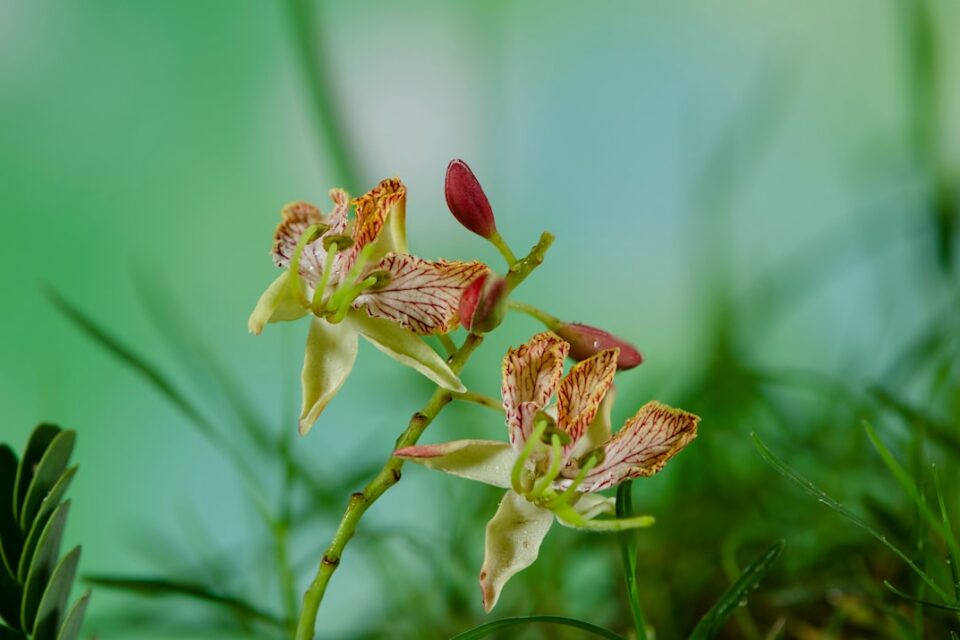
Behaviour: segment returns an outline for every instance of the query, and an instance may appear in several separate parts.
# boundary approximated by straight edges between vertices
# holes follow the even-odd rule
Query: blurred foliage
[[[696,244],[670,248],[688,254],[695,295],[654,301],[639,281],[661,279],[660,273],[598,274],[591,269],[623,261],[624,243],[584,264],[582,252],[596,252],[580,211],[566,231],[575,250],[558,259],[573,264],[558,284],[545,285],[541,299],[565,305],[569,288],[603,276],[615,302],[641,298],[630,310],[597,306],[604,316],[582,320],[619,322],[647,340],[646,305],[677,304],[696,329],[678,328],[670,346],[696,342],[682,367],[651,370],[655,360],[619,378],[619,404],[637,406],[656,393],[704,417],[700,437],[657,478],[635,484],[638,511],[657,515],[658,524],[628,541],[636,566],[635,591],[647,623],[659,639],[690,637],[704,615],[722,638],[814,640],[832,638],[941,638],[960,628],[954,533],[960,490],[960,293],[957,284],[960,185],[947,131],[957,125],[950,98],[956,28],[943,1],[897,0],[889,22],[903,46],[890,52],[903,74],[903,124],[867,152],[866,175],[840,176],[839,181],[865,180],[873,197],[784,252],[737,239],[741,214],[797,99],[805,70],[793,59],[763,62],[724,124],[720,136],[691,142],[683,201]],[[90,572],[99,594],[117,590],[120,604],[91,618],[88,628],[100,638],[142,636],[145,629],[175,637],[288,637],[301,593],[349,496],[378,469],[406,415],[417,407],[425,388],[398,376],[388,378],[401,388],[388,402],[397,424],[376,424],[373,435],[350,424],[330,425],[338,439],[348,430],[357,449],[322,453],[295,439],[289,414],[264,412],[252,387],[277,388],[268,370],[241,370],[245,361],[227,337],[208,338],[194,323],[202,298],[217,297],[206,280],[163,285],[154,269],[141,269],[134,280],[144,311],[162,343],[145,348],[139,329],[103,286],[95,300],[51,293],[51,300],[70,321],[166,400],[227,462],[204,471],[241,485],[254,517],[208,529],[205,522],[183,518],[176,539],[144,522],[129,542],[157,568],[154,572]],[[362,586],[321,608],[320,638],[448,638],[491,621],[480,609],[476,580],[485,521],[494,513],[499,493],[465,483],[420,480],[412,469],[396,491],[410,483],[419,494],[384,497],[418,507],[412,518],[385,511],[364,522],[331,591],[355,571]],[[546,540],[539,561],[513,579],[493,617],[528,621],[489,637],[534,639],[583,637],[583,630],[538,622],[545,616],[573,617],[629,637],[636,623],[622,573],[623,538],[560,529]],[[345,10],[333,4],[290,0],[278,5],[315,139],[310,145],[331,165],[321,183],[358,185],[382,164],[348,136],[375,124],[341,104],[331,27]],[[213,245],[223,224],[191,231],[199,244],[161,236],[165,255],[190,254],[223,281],[228,241]],[[511,63],[493,43],[508,35],[512,12],[502,2],[463,17],[489,38],[490,72],[507,76]],[[882,318],[837,298],[836,284],[853,279],[849,290],[874,287],[882,310],[909,318],[893,335],[882,335]],[[503,229],[564,224],[549,192],[539,192],[513,205],[521,214]],[[559,191],[557,184],[606,172],[605,158],[589,148],[558,176],[538,161],[531,164]],[[201,96],[206,82],[224,91],[227,63],[254,66],[254,53],[233,51],[197,84],[175,90]],[[851,337],[840,327],[819,342],[803,333],[810,316],[849,319],[859,330]],[[557,139],[595,134],[604,114],[579,116],[583,131],[550,132]],[[615,216],[600,227],[604,237],[617,235],[622,214],[602,212],[593,195],[588,216]],[[375,51],[386,58],[403,35],[388,42],[364,42],[355,55]],[[346,601],[359,615],[350,631],[333,624]],[[212,99],[186,110],[207,108],[227,118],[235,107]],[[772,467],[755,451],[751,431],[764,442],[780,466]],[[770,540],[786,538],[785,551],[774,566],[756,558],[771,558]],[[481,421],[464,410],[448,418],[466,430]],[[357,390],[356,423],[375,406]],[[150,457],[150,450],[118,451],[96,452],[96,456]],[[196,154],[218,146],[196,127]],[[196,169],[205,176],[221,167],[219,152]],[[877,344],[867,351],[846,347],[861,334]],[[632,237],[623,239],[632,252],[656,254],[655,241],[638,250]],[[784,343],[806,352],[785,357],[769,345]],[[507,318],[515,342],[525,339],[519,319]],[[760,588],[743,597],[760,569],[767,571]],[[195,447],[184,433],[171,430],[163,436]],[[764,249],[775,253],[769,265],[753,257]],[[893,150],[903,137],[907,142],[906,161]],[[495,156],[509,170],[511,147]],[[536,151],[566,158],[564,146]],[[290,152],[282,140],[263,153]],[[471,379],[487,385],[493,367]],[[229,254],[229,260],[250,263],[252,256]],[[213,33],[221,18],[198,26]],[[121,400],[107,396],[95,401],[109,406]],[[109,529],[111,549],[123,542]],[[124,513],[131,526],[144,514]],[[128,235],[152,235],[131,225]]]

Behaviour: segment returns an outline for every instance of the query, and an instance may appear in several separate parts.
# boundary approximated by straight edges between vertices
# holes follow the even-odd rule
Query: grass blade
[[[86,576],[83,580],[95,586],[137,593],[146,596],[162,597],[167,596],[177,596],[188,597],[222,607],[241,619],[260,622],[287,631],[287,626],[281,619],[246,602],[238,597],[217,593],[202,584],[157,578],[130,578],[107,576]]]
[[[539,623],[572,627],[583,630],[597,637],[605,638],[609,640],[627,640],[623,636],[606,629],[581,620],[559,616],[535,615],[533,616],[523,616],[504,618],[485,623],[452,637],[450,640],[476,640],[486,637],[495,631],[517,626]]]
[[[931,577],[911,560],[902,550],[889,540],[887,536],[874,529],[870,524],[825,493],[798,472],[787,465],[768,448],[755,433],[751,435],[761,457],[781,474],[823,504],[875,538],[904,561],[915,574],[919,577],[945,602],[949,602],[950,598]]]
[[[645,619],[639,597],[636,580],[637,568],[637,548],[635,531],[621,532],[621,558],[627,589],[627,594],[638,640],[647,640]],[[629,481],[618,485],[616,497],[616,514],[618,518],[629,518],[633,512],[632,487],[633,482]]]
[[[701,619],[690,636],[690,640],[707,640],[714,637],[722,628],[728,619],[738,607],[742,606],[749,592],[756,588],[785,548],[785,541],[781,539],[774,543],[758,558],[745,569],[738,580],[731,585],[712,608]]]

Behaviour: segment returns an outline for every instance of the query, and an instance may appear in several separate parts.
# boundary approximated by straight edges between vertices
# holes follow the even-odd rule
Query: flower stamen
[[[526,463],[532,455],[535,448],[548,424],[547,420],[538,420],[535,424],[533,429],[515,463],[511,472],[511,485],[515,492],[522,495],[524,492],[522,485],[523,473]]]
[[[310,307],[310,302],[304,292],[302,280],[299,273],[299,266],[305,246],[321,235],[326,228],[326,225],[319,224],[312,224],[305,229],[299,238],[292,257],[289,268],[291,275],[289,282],[295,296],[304,307]]]
[[[556,432],[551,435],[551,464],[546,474],[536,481],[531,492],[527,494],[528,499],[535,500],[543,495],[545,491],[549,488],[559,475],[563,461],[562,440]]]

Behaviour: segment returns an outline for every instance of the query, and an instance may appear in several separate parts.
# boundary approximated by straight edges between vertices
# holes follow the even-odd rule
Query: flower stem
[[[514,254],[500,234],[495,230],[488,239],[500,253],[508,264],[508,267],[512,268],[517,262],[517,260]]]
[[[508,309],[520,312],[530,316],[543,323],[547,328],[552,329],[562,323],[559,319],[532,305],[510,299],[508,302]]]
[[[621,536],[621,554],[627,590],[627,594],[634,622],[637,640],[647,640],[645,617],[639,599],[636,577],[637,569],[637,547],[634,534],[624,532]],[[618,518],[629,518],[633,511],[632,488],[632,481],[627,481],[618,487],[616,499],[616,514]]]
[[[452,393],[452,399],[472,402],[503,414],[504,410],[501,402],[490,396],[474,392],[467,391],[462,393]]]
[[[360,520],[369,507],[385,492],[400,480],[403,460],[392,456],[372,481],[361,491],[353,494],[331,542],[325,552],[314,579],[304,597],[304,604],[296,634],[296,640],[313,640],[316,616],[327,586],[341,559],[343,551],[355,532]],[[448,390],[438,387],[424,407],[412,416],[406,429],[396,442],[395,449],[414,445],[428,425],[453,398]],[[483,340],[481,336],[471,333],[451,359],[450,368],[458,374],[470,356]]]
[[[456,353],[457,349],[456,345],[453,341],[448,334],[441,333],[437,336],[447,355],[447,357],[452,357]]]
[[[313,581],[305,593],[303,606],[295,636],[296,640],[313,640],[317,615],[329,581],[339,565],[344,549],[354,534],[363,515],[376,500],[400,479],[403,460],[392,456],[380,471],[361,491],[352,495],[344,514],[320,563]],[[414,445],[430,423],[453,398],[452,392],[438,387],[424,407],[412,416],[406,429],[396,441],[395,449]],[[524,258],[513,262],[506,279],[511,290],[521,283],[541,264],[554,239],[552,234],[544,232],[538,242]],[[470,332],[462,345],[449,359],[449,366],[454,373],[459,374],[472,354],[483,341],[482,336]]]

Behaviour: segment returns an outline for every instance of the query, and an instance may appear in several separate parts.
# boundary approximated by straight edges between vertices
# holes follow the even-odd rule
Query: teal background
[[[361,172],[357,195],[384,176],[399,175],[407,186],[410,248],[422,257],[479,258],[499,266],[496,252],[458,226],[445,209],[441,184],[448,159],[462,156],[476,171],[495,209],[500,230],[518,253],[547,228],[558,236],[547,262],[516,295],[559,316],[602,326],[639,344],[648,362],[622,377],[618,419],[649,398],[678,403],[715,354],[708,351],[715,322],[731,307],[739,340],[756,365],[829,371],[856,381],[881,369],[914,330],[952,294],[933,264],[934,245],[921,213],[930,178],[916,154],[904,10],[896,2],[540,2],[506,3],[364,2],[319,5],[313,28],[330,72],[330,99],[343,118],[341,133]],[[303,324],[270,327],[259,339],[246,334],[246,316],[274,272],[267,254],[281,205],[300,198],[326,204],[326,191],[343,180],[317,121],[284,3],[273,1],[62,2],[1,0],[0,7],[0,370],[1,438],[21,446],[35,422],[52,421],[80,431],[69,540],[84,544],[82,572],[136,574],[228,557],[246,590],[263,578],[255,569],[260,528],[240,481],[223,458],[148,386],[70,326],[42,295],[50,285],[163,366],[214,415],[225,408],[163,338],[169,317],[186,321],[233,374],[276,428],[294,429]],[[311,434],[296,444],[307,464],[334,477],[383,458],[407,417],[428,396],[427,384],[365,344],[356,371]],[[943,48],[934,163],[953,179],[960,169],[960,57],[956,42],[960,4],[930,3]],[[420,469],[412,469],[369,517],[378,526],[416,525],[443,536],[444,492],[458,487]],[[377,591],[378,575],[360,558],[346,561],[320,616],[325,634],[347,633],[368,615],[357,603]],[[500,356],[539,327],[519,316],[487,343],[464,377],[469,387],[496,394]],[[500,434],[497,416],[467,406],[445,414],[428,432],[426,441]],[[727,451],[731,474],[750,453],[750,421],[718,427],[705,413],[698,448]],[[299,582],[304,586],[333,524],[324,520],[298,541]],[[114,638],[106,621],[131,599],[102,590],[91,606],[90,629]],[[681,464],[650,481],[650,491],[676,495]],[[150,283],[166,286],[172,300],[152,299]],[[479,566],[480,548],[465,564]]]

